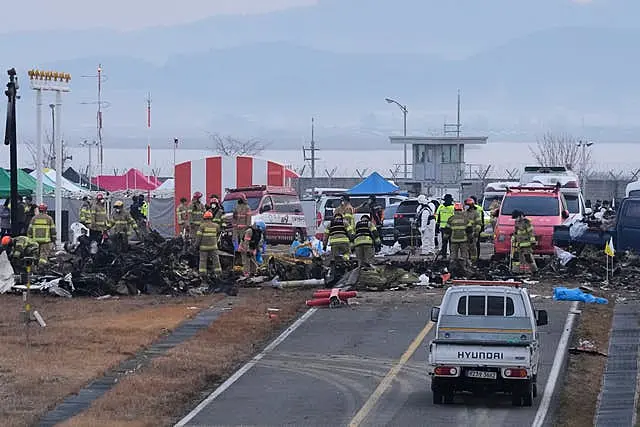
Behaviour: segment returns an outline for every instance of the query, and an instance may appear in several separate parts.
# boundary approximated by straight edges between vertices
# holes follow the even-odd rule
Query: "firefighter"
[[[326,251],[329,244],[331,247],[331,252],[333,262],[340,260],[349,260],[350,256],[350,248],[351,236],[347,229],[343,215],[340,213],[335,214],[329,226],[325,231],[323,246],[323,250]]]
[[[515,221],[514,233],[512,237],[512,271],[517,273],[521,272],[524,266],[525,271],[537,272],[537,266],[533,254],[533,250],[537,243],[536,240],[533,227],[529,219],[525,217],[524,212],[517,210],[513,210],[512,217]]]
[[[119,200],[114,203],[114,210],[109,225],[110,225],[111,237],[113,239],[115,250],[119,253],[128,251],[129,243],[129,237],[132,230],[138,235],[138,225],[128,211],[124,210],[124,201]]]
[[[375,225],[368,215],[363,215],[361,219],[357,222],[355,229],[355,236],[353,244],[355,249],[355,253],[358,260],[358,265],[361,267],[366,265],[370,265],[376,251],[380,249],[381,245],[378,231]]]
[[[473,224],[473,232],[468,247],[470,261],[473,263],[477,262],[480,252],[480,235],[483,229],[484,219],[484,213],[481,207],[477,206],[474,199],[471,197],[465,200],[465,204],[467,207],[467,214],[469,219]]]
[[[47,213],[47,205],[43,203],[38,206],[39,213],[33,217],[27,231],[27,236],[36,241],[39,246],[39,265],[43,266],[47,264],[52,247],[52,243],[55,242],[56,236],[56,229],[54,221]]]
[[[448,219],[447,226],[450,231],[451,257],[451,262],[450,269],[460,268],[466,276],[469,260],[469,251],[468,246],[472,236],[474,223],[464,211],[461,203],[454,203],[454,214]]]
[[[437,208],[436,215],[436,234],[441,233],[442,242],[441,253],[442,259],[447,257],[448,248],[450,240],[451,232],[448,225],[448,220],[454,215],[454,209],[453,198],[451,194],[445,194],[442,204]]]
[[[90,229],[91,223],[91,205],[88,196],[84,196],[82,199],[82,204],[79,213],[79,222],[86,227]]]
[[[223,217],[224,215],[224,211],[223,206],[220,204],[218,196],[212,195],[210,201],[208,210],[213,214],[213,222],[217,223],[222,230],[224,227],[224,221]]]
[[[263,240],[266,229],[266,225],[262,220],[258,220],[251,226],[245,230],[243,240],[239,247],[242,256],[243,270],[245,277],[255,273],[257,269],[257,262],[256,257],[257,253],[263,245]]]
[[[236,206],[234,207],[232,219],[233,219],[233,240],[234,250],[237,251],[241,240],[250,226],[251,226],[251,211],[247,203],[247,198],[244,193],[240,193]]]
[[[353,210],[358,211],[362,209],[367,209],[369,213],[369,216],[374,225],[379,228],[383,226],[382,225],[384,220],[384,210],[380,204],[379,204],[375,195],[370,195],[367,201],[366,201]]]
[[[179,234],[184,238],[188,237],[189,233],[189,208],[187,204],[187,200],[185,197],[181,197],[179,206],[176,209],[176,216],[177,222],[179,229]]]
[[[26,196],[24,200],[25,224],[26,222],[27,226],[31,223],[32,218],[36,215],[36,211],[37,207],[33,202],[33,198],[29,195],[27,196]]]
[[[198,230],[201,223],[204,212],[204,207],[202,203],[201,204],[202,192],[196,191],[193,195],[192,200],[189,206],[189,229],[190,237],[194,237],[193,234]]]
[[[109,220],[108,213],[104,197],[102,193],[98,193],[95,202],[91,208],[90,221],[90,236],[92,241],[100,242],[103,238],[109,227]]]
[[[20,236],[13,238],[9,236],[4,236],[1,240],[2,245],[14,266],[19,263],[22,264],[23,258],[32,258],[37,259],[39,256],[39,244],[34,240],[26,236]]]
[[[341,203],[339,207],[334,210],[334,215],[339,214],[342,216],[348,235],[353,235],[355,228],[355,208],[351,205],[349,196],[345,194],[341,198]]]
[[[218,238],[220,231],[220,225],[214,221],[214,214],[210,211],[206,211],[203,215],[203,219],[195,235],[195,245],[199,251],[199,274],[204,277],[208,275],[208,267],[209,259],[212,259],[214,272],[217,277],[221,276],[222,270],[218,253]]]
[[[501,204],[500,200],[495,199],[491,203],[489,207],[490,216],[491,218],[490,220],[491,226],[495,237],[495,231],[500,209],[500,204]]]

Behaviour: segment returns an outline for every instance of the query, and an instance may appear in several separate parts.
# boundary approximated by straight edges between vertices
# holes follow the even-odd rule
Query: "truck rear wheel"
[[[433,391],[432,393],[433,397],[433,404],[438,405],[444,403],[444,396],[441,392],[437,391]]]
[[[533,405],[534,393],[534,385],[533,381],[527,381],[526,384],[522,384],[521,386],[514,389],[512,395],[512,406],[518,406],[530,407]]]

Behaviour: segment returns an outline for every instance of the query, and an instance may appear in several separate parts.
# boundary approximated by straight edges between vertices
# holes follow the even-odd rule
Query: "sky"
[[[317,0],[182,0],[178,2],[166,0],[113,0],[94,2],[90,0],[31,0],[23,4],[31,11],[37,11],[37,13],[24,14],[16,19],[4,19],[0,29],[0,33],[19,31],[49,30],[64,29],[70,30],[96,28],[105,28],[124,31],[138,30],[144,28],[156,26],[167,26],[183,24],[222,14],[238,14],[265,13],[300,6],[316,5]]]

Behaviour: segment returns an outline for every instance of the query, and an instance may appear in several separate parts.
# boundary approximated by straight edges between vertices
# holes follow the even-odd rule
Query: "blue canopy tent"
[[[371,175],[347,191],[347,194],[352,195],[372,195],[393,194],[397,194],[401,188],[391,183],[379,174],[374,171]]]

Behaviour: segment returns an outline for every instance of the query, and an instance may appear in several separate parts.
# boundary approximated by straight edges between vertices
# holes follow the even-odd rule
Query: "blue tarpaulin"
[[[397,193],[399,191],[399,187],[391,183],[375,171],[361,182],[347,191],[347,194],[352,195],[364,195]]]

